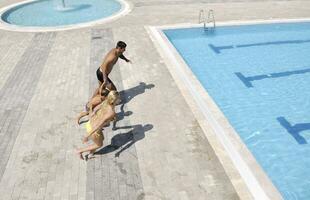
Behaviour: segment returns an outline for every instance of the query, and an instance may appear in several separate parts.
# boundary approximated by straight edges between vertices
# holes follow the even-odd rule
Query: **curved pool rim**
[[[114,0],[120,3],[121,7],[121,9],[117,12],[107,17],[106,17],[88,22],[79,23],[61,26],[38,27],[32,26],[20,26],[8,23],[3,20],[2,19],[3,14],[9,10],[22,5],[36,2],[37,0],[27,0],[25,1],[9,5],[0,9],[0,29],[4,30],[22,32],[43,32],[60,31],[76,29],[88,27],[97,25],[101,25],[115,20],[126,15],[130,12],[132,8],[131,4],[124,0]]]

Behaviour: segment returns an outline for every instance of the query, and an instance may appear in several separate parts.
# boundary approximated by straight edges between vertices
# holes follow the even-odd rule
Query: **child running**
[[[79,155],[80,159],[84,160],[83,153],[85,152],[89,152],[89,154],[93,154],[97,149],[103,146],[103,144],[104,136],[102,131],[105,124],[109,123],[110,121],[114,119],[115,115],[115,104],[118,98],[118,94],[117,92],[113,90],[114,91],[110,91],[108,95],[104,101],[98,106],[96,106],[100,108],[95,108],[95,109],[94,113],[90,115],[90,119],[86,124],[86,129],[87,133],[82,140],[84,144],[90,139],[95,143],[84,148],[81,148],[77,149],[77,154]]]

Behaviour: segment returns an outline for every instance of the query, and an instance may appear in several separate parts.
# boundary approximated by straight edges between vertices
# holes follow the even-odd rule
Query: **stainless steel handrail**
[[[215,22],[214,13],[214,12],[211,8],[208,13],[208,16],[207,23],[211,23],[212,21],[213,25],[214,30],[216,26]]]
[[[199,24],[202,23],[204,24],[204,30],[207,31],[211,28],[215,29],[216,25],[215,21],[214,12],[212,9],[208,10],[208,14],[207,18],[205,14],[206,12],[206,11],[202,9],[199,11],[199,15],[198,22]],[[209,27],[206,25],[210,23],[214,24],[213,25],[213,27]]]
[[[199,17],[198,22],[199,24],[203,22],[204,24],[205,20],[205,13],[203,9],[202,8],[199,12]]]

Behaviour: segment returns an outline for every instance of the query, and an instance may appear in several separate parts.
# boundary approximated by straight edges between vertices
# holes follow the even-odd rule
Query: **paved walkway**
[[[194,199],[253,199],[247,189],[242,188],[242,179],[232,179],[217,157],[198,122],[173,79],[145,29],[146,25],[160,25],[189,22],[196,23],[199,8],[212,7],[219,21],[245,19],[294,18],[309,17],[310,3],[306,1],[224,1],[213,1],[203,0],[192,2],[188,0],[163,1],[157,0],[150,1],[132,0],[132,11],[126,16],[106,25],[62,32],[36,33],[20,33],[0,30],[0,155],[0,200],[17,199],[68,199],[72,200],[125,199]],[[128,44],[126,56],[133,60],[133,65],[120,61],[113,72],[112,77],[122,95],[122,104],[117,107],[118,115],[117,128],[112,130],[111,126],[105,130],[105,146],[98,153],[97,158],[87,161],[80,161],[74,152],[75,148],[82,145],[80,140],[85,131],[83,127],[76,126],[75,119],[96,86],[95,71],[107,50],[113,47],[118,40],[125,40]],[[1,7],[18,1],[5,0],[0,2]]]

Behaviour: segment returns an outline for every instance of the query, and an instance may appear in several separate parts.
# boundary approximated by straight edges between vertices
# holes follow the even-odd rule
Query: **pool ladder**
[[[201,9],[199,12],[199,20],[198,22],[199,24],[202,23],[204,24],[204,31],[211,31],[215,30],[216,25],[214,15],[214,11],[211,9],[208,10],[208,14],[206,17],[206,10]]]

